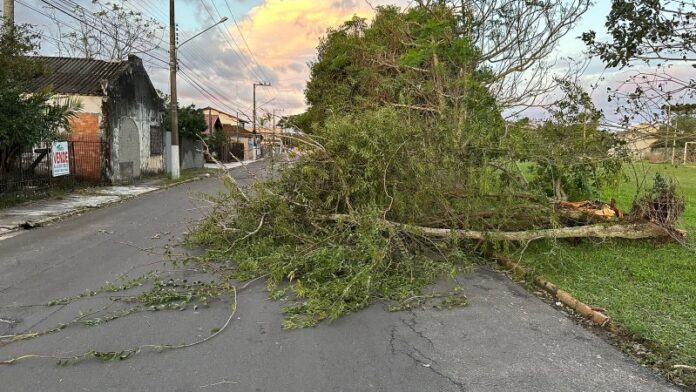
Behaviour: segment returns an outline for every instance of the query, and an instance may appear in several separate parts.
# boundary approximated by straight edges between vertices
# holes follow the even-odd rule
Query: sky
[[[180,43],[226,16],[228,21],[205,33],[182,46],[179,51],[180,70],[178,82],[179,100],[183,105],[194,103],[199,107],[212,106],[248,118],[252,109],[252,83],[257,82],[271,83],[270,87],[257,87],[257,103],[261,113],[275,111],[277,115],[296,114],[305,109],[303,90],[309,74],[309,63],[314,59],[319,40],[329,27],[337,26],[354,15],[369,18],[373,13],[373,7],[384,4],[408,5],[409,0],[253,0],[175,0]],[[61,22],[63,32],[75,26],[76,22],[45,3],[50,3],[68,9],[71,2],[88,8],[92,0],[16,0],[16,22],[34,24],[46,37],[54,37],[58,34],[55,22],[40,13],[55,13]],[[601,31],[610,6],[610,0],[598,0],[573,31],[562,40],[557,51],[559,56],[581,57],[585,48],[578,37],[584,31],[592,30]],[[154,87],[169,92],[169,76],[166,68],[167,44],[165,36],[156,52],[158,59],[145,58]],[[164,0],[128,0],[131,8],[157,20],[164,25],[168,24],[168,2]],[[614,71],[606,72],[602,64],[594,60],[581,80],[588,86],[602,77],[609,80],[620,78],[622,73]],[[597,89],[594,97],[597,105],[610,112],[604,89]],[[46,38],[42,44],[42,53],[46,55],[58,55],[51,38]],[[531,116],[542,115],[538,112],[531,112]]]

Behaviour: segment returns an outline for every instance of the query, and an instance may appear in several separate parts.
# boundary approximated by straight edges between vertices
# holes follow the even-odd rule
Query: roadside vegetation
[[[696,385],[693,372],[672,369],[673,365],[696,366],[696,255],[692,238],[686,246],[680,243],[641,242],[621,240],[543,241],[530,244],[524,251],[515,253],[513,258],[518,259],[536,275],[541,275],[558,285],[581,301],[601,309],[623,328],[628,337],[642,343],[647,348],[628,346],[640,355],[645,363],[668,369],[674,377],[689,385]],[[688,231],[691,238],[696,234],[696,207],[693,203],[696,198],[696,167],[636,162],[625,170],[630,180],[613,189],[605,189],[604,196],[608,199],[614,197],[621,209],[629,211],[639,183],[657,173],[676,178],[680,190],[688,201],[680,226]]]

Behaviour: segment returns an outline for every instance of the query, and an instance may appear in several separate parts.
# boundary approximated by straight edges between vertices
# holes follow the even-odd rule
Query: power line
[[[73,19],[88,26],[115,40],[119,39],[110,33],[105,31],[86,21],[77,16],[76,16],[56,5],[51,3],[46,0],[39,0],[43,3],[51,7]],[[169,62],[157,57],[146,51],[142,51],[142,48],[138,48],[134,46],[134,48],[141,50],[140,54],[141,53],[161,62],[167,65],[169,64]],[[85,9],[79,6],[78,7]]]
[[[228,0],[224,0],[229,13],[237,30],[249,53],[254,62],[258,65],[259,63],[254,54],[244,35],[242,30],[239,25],[233,13],[229,4]],[[260,72],[265,73],[263,69],[259,68]],[[272,89],[276,90],[277,94],[277,90],[275,86],[272,86]],[[267,80],[271,81],[270,80],[267,75],[263,75],[267,77]]]
[[[184,62],[180,62],[181,66],[180,73],[181,71],[184,80],[197,91],[212,102],[221,106],[225,109],[234,112],[240,112],[249,120],[249,115],[242,110],[235,108],[224,102],[226,95],[219,92],[216,88],[209,86],[203,81],[199,80],[195,77],[188,74],[185,69],[198,74],[193,68],[187,66]],[[81,18],[53,3],[43,0],[39,1],[63,14],[113,39],[118,39],[108,32],[103,30],[86,20],[87,16],[95,18],[88,10],[74,3],[75,7],[86,11],[85,18]],[[79,33],[79,29],[74,26],[59,20],[53,16],[39,10],[27,4],[20,0],[17,0],[18,3],[46,17],[52,21],[63,25]],[[157,46],[148,51],[135,46],[133,47],[142,51],[141,53],[161,62],[167,66],[169,62],[149,52],[159,50],[167,54],[168,52],[164,48]],[[60,41],[52,37],[48,37],[42,34],[43,37],[49,38],[56,42],[60,43]],[[69,2],[63,1],[63,3],[69,6]],[[96,21],[93,18],[92,22]]]
[[[221,33],[223,38],[230,48],[235,54],[239,59],[244,67],[248,70],[257,78],[261,81],[262,77],[254,71],[253,67],[251,67],[250,62],[241,55],[240,54],[241,50],[234,39],[227,30],[223,29]],[[201,4],[212,20],[215,20],[215,17],[203,0],[199,0]],[[218,25],[218,30],[222,29]],[[229,38],[233,41],[231,43]]]

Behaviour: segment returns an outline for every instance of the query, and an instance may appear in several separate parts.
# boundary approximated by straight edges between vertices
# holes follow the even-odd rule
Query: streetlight
[[[185,44],[197,37],[212,29],[218,25],[223,23],[227,21],[228,17],[224,16],[221,20],[207,28],[189,38],[177,46],[177,49],[182,47]]]
[[[256,103],[256,86],[263,87],[267,87],[272,85],[269,83],[259,82],[261,83],[253,83],[253,127],[254,148],[253,153],[253,159],[255,160],[257,156],[257,143],[258,145],[256,126],[257,117],[256,112],[257,114]]]
[[[176,74],[177,70],[177,49],[188,42],[220,24],[225,22],[228,18],[224,17],[218,22],[189,38],[177,46],[176,39],[175,0],[170,0],[170,75],[171,101],[170,105],[171,117],[171,130],[170,167],[168,168],[173,179],[178,179],[180,175],[179,148],[178,119],[177,82]]]

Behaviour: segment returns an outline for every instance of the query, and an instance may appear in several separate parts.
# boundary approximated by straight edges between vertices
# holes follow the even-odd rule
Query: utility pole
[[[271,152],[272,156],[274,155],[276,146],[275,142],[276,140],[276,114],[276,109],[274,108],[272,112],[272,145]]]
[[[253,83],[253,116],[252,120],[253,124],[253,134],[254,142],[253,159],[256,159],[258,145],[257,134],[257,129],[256,125],[257,119],[256,96],[256,86],[267,87],[272,85],[269,83],[259,82],[261,83]]]
[[[673,130],[672,151],[671,158],[671,164],[674,165],[676,146],[676,127],[673,126],[671,122],[671,103],[669,103],[667,109],[667,121],[668,129],[671,127]]]
[[[14,27],[14,0],[4,0],[3,15],[5,21],[5,25],[8,30],[6,31],[13,31]]]
[[[276,111],[284,111],[284,109],[275,109],[274,107],[272,115],[273,123],[273,140],[272,144],[275,149],[276,135],[276,129],[277,125],[276,116]],[[281,135],[278,140],[279,140],[279,153],[283,153],[283,140],[282,135]]]
[[[176,32],[175,9],[175,0],[170,0],[170,81],[171,95],[170,99],[171,109],[171,129],[170,172],[172,179],[178,179],[180,175],[179,148],[178,121],[177,83],[177,53]]]

